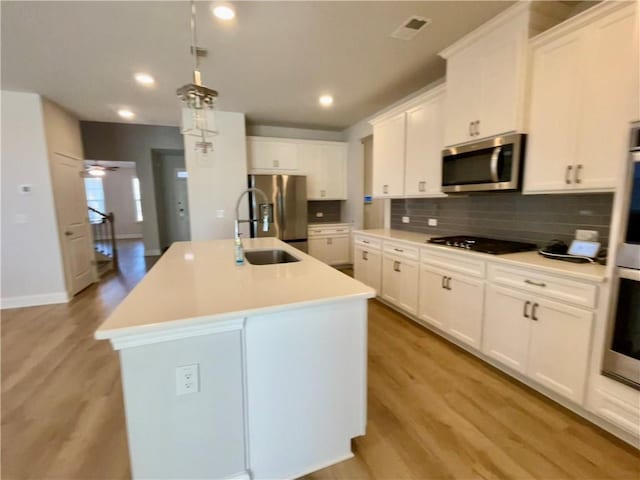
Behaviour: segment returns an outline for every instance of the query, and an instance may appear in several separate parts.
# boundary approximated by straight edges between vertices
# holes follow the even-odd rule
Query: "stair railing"
[[[90,223],[92,230],[95,251],[111,259],[112,267],[114,271],[118,271],[118,254],[116,245],[116,241],[114,225],[114,213],[104,213],[91,207],[88,207],[89,212],[95,213],[93,221],[90,214]]]

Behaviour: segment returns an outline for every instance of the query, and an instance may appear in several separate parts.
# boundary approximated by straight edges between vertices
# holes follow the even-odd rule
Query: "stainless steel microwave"
[[[443,149],[442,155],[442,191],[446,193],[491,191],[500,190],[516,190],[520,188],[526,139],[526,134],[510,134],[487,139],[481,142]]]

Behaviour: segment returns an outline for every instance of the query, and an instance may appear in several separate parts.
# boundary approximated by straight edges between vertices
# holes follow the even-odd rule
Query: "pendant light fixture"
[[[194,59],[193,82],[179,88],[176,92],[181,102],[182,114],[182,126],[181,130],[183,134],[199,137],[195,144],[195,148],[205,154],[213,148],[212,139],[217,133],[214,110],[218,92],[202,85],[201,74],[199,66],[201,56],[206,58],[207,50],[197,47],[196,22],[196,5],[195,0],[191,0],[191,20],[190,25],[192,38],[191,53]]]

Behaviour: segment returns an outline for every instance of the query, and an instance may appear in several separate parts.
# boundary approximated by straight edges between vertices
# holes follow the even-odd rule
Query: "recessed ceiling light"
[[[323,95],[319,97],[319,102],[322,106],[327,107],[331,106],[333,103],[333,97],[330,95]]]
[[[232,20],[235,16],[235,12],[230,6],[224,5],[219,5],[213,8],[213,12],[216,17],[223,20]]]
[[[117,112],[119,116],[126,119],[130,119],[134,118],[135,114],[131,111],[127,109],[121,109]]]
[[[155,82],[154,78],[150,75],[145,73],[136,73],[134,76],[135,80],[139,83],[146,86],[150,86],[154,84]]]

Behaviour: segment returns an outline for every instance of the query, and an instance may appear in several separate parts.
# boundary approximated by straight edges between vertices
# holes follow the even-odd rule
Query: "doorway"
[[[158,225],[159,244],[161,251],[165,251],[173,243],[179,241],[187,241],[191,240],[190,229],[190,221],[188,199],[187,173],[185,163],[184,150],[163,150],[153,152],[152,161]]]

